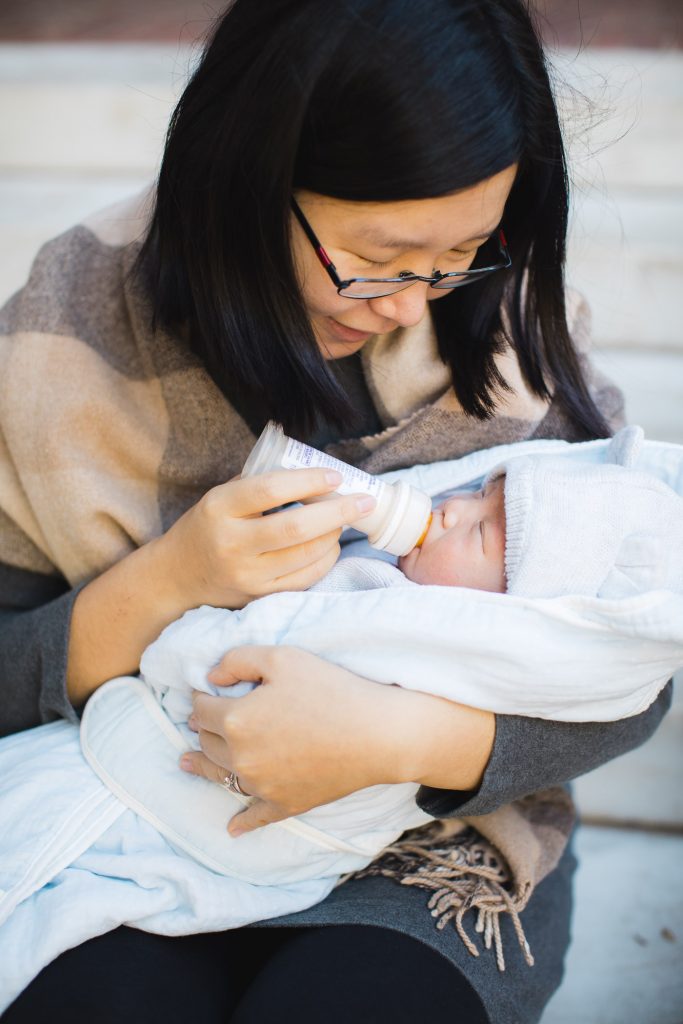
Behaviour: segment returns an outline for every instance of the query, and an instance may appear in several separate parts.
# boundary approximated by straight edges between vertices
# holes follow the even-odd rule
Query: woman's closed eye
[[[435,271],[453,264],[457,264],[473,258],[477,252],[477,248],[474,248],[469,251],[452,250],[446,254],[438,261],[442,266],[433,268]],[[359,260],[369,266],[380,269],[386,269],[397,263],[396,259],[380,261],[360,256]]]
[[[372,260],[362,257],[361,256],[361,261],[373,267],[382,269],[390,267],[394,261],[380,261]]]

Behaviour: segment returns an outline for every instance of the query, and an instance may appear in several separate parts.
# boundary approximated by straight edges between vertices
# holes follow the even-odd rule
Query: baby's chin
[[[411,572],[419,554],[419,548],[413,548],[407,555],[399,556],[397,564],[398,568],[408,579],[412,579]]]

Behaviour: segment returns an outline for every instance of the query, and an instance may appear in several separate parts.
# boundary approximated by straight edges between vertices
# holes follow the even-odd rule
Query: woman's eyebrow
[[[357,235],[370,243],[382,248],[394,248],[406,250],[423,248],[421,240],[396,237],[386,234],[381,228],[365,225],[357,230]],[[498,229],[498,223],[480,235],[459,242],[450,248],[457,250],[464,246],[478,242],[483,243]]]

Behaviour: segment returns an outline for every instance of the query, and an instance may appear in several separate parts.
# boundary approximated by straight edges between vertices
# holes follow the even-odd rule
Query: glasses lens
[[[343,297],[367,299],[385,296],[399,292],[409,287],[414,282],[410,281],[405,282],[401,281],[394,282],[380,279],[381,280],[353,281],[347,288],[343,288],[339,293]]]
[[[430,287],[432,287],[437,290],[445,290],[459,287],[473,282],[486,274],[478,275],[473,275],[466,273],[461,274],[456,274],[441,279]]]

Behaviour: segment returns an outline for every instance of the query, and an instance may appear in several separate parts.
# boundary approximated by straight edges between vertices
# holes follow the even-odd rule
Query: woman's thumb
[[[233,839],[241,835],[259,828],[272,822],[282,820],[285,816],[277,811],[271,804],[257,798],[243,811],[233,816],[228,825],[228,833]]]

